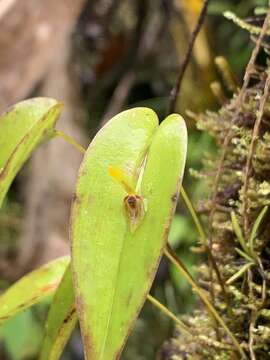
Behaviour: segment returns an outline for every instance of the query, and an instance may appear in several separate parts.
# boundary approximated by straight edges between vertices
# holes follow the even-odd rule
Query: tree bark
[[[36,95],[53,97],[64,102],[64,110],[57,127],[76,138],[78,142],[83,142],[82,119],[82,105],[80,101],[79,87],[72,67],[70,58],[72,46],[71,35],[86,0],[45,0],[2,0],[0,8],[0,23],[1,27],[0,40],[1,55],[0,60],[0,111],[32,93],[34,88],[39,84],[39,90],[34,91]],[[77,172],[82,155],[77,153],[72,147],[59,138],[44,145],[37,151],[29,162],[26,180],[22,180],[25,198],[24,225],[20,242],[16,266],[7,266],[4,276],[10,279],[17,278],[27,271],[51,259],[67,253],[69,248],[68,237],[69,210]]]
[[[54,258],[68,253],[69,249],[68,237],[69,217],[69,212],[72,196],[75,190],[75,183],[78,169],[82,156],[79,152],[61,138],[56,138],[39,148],[30,162],[29,177],[26,188],[25,225],[20,243],[19,260],[19,267],[27,271]],[[47,75],[41,90],[41,95],[59,99],[64,102],[64,110],[57,124],[57,128],[72,136],[80,143],[86,143],[81,128],[83,113],[83,106],[80,100],[79,84],[70,64],[70,42],[68,37],[60,49],[61,54],[51,67]]]
[[[0,19],[1,30],[0,35],[0,47],[1,51],[0,62],[0,110],[9,105],[27,96],[33,88],[45,75],[49,65],[60,55],[59,45],[70,35],[86,0],[57,0],[18,0],[14,1],[6,0],[2,0],[1,4],[2,12]]]

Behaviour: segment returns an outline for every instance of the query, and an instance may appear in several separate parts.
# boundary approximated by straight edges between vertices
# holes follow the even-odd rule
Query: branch
[[[263,91],[263,95],[260,100],[258,114],[255,123],[252,135],[251,143],[250,145],[246,163],[244,179],[243,192],[243,207],[244,223],[244,227],[245,235],[248,236],[248,218],[247,209],[248,205],[247,196],[247,192],[249,184],[251,164],[253,155],[254,155],[255,147],[262,119],[264,112],[265,105],[269,94],[270,84],[270,73],[268,69],[268,74]],[[270,10],[265,19],[259,40],[261,42],[267,31],[270,20]]]
[[[206,16],[207,10],[208,5],[210,0],[204,0],[204,1],[198,20],[194,30],[191,35],[190,42],[189,40],[188,48],[182,63],[180,66],[179,76],[178,77],[177,82],[173,89],[171,93],[171,99],[169,107],[169,113],[171,113],[175,112],[176,104],[181,88],[182,81],[186,70],[189,63],[194,45],[197,37],[204,22]]]
[[[223,172],[225,158],[226,158],[228,147],[232,137],[233,133],[233,126],[237,120],[239,115],[241,111],[241,106],[244,99],[245,93],[251,78],[257,56],[260,49],[265,32],[267,28],[267,22],[268,14],[266,19],[265,19],[261,33],[252,52],[250,59],[245,71],[244,80],[242,87],[235,102],[235,107],[236,111],[232,119],[232,125],[225,136],[225,138],[222,146],[223,150],[221,156],[213,186],[212,205],[212,210],[209,217],[210,247],[212,246],[212,229],[213,219],[216,209],[216,202],[218,190],[218,186]]]

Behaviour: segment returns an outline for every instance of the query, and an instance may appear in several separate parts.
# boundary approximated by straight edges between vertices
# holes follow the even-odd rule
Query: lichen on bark
[[[270,293],[269,289],[270,273],[270,246],[269,242],[270,230],[270,212],[268,208],[270,201],[270,102],[269,94],[270,78],[266,39],[269,29],[270,16],[268,12],[259,36],[255,40],[255,46],[244,77],[243,86],[216,112],[208,111],[197,116],[197,128],[214,137],[218,152],[205,162],[201,173],[192,172],[206,183],[211,192],[209,198],[203,199],[199,208],[206,220],[209,244],[224,284],[227,296],[225,296],[215,273],[206,259],[198,267],[199,284],[205,289],[216,308],[245,352],[248,360],[265,360],[270,358]],[[163,359],[183,360],[199,360],[203,359],[216,360],[239,359],[239,355],[222,329],[209,315],[205,308],[200,307],[184,319],[194,334],[194,338],[184,334],[177,328],[173,337],[163,347]],[[255,63],[259,50],[263,52],[266,59],[264,66]]]

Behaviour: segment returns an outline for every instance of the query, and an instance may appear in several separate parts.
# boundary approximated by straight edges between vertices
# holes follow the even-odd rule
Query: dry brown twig
[[[267,74],[267,78],[264,85],[263,94],[260,99],[259,106],[252,134],[252,137],[248,152],[246,163],[244,176],[243,195],[243,206],[244,228],[244,233],[247,239],[249,231],[248,208],[248,202],[247,193],[249,185],[250,177],[251,170],[252,158],[254,154],[259,133],[260,127],[262,120],[267,99],[269,94],[270,86],[270,73],[268,69]],[[249,329],[249,349],[250,355],[252,360],[256,360],[256,356],[253,349],[254,341],[254,332],[255,324],[257,319],[258,309],[253,309],[251,313],[251,319]],[[269,24],[270,20],[270,11],[268,11],[260,36],[261,42],[268,29]],[[253,291],[252,272],[249,268],[248,274],[251,280],[249,283],[249,294],[250,298],[253,298]],[[262,281],[265,287],[265,280]]]
[[[205,19],[207,12],[208,5],[210,0],[204,0],[203,6],[202,6],[200,14],[194,30],[191,35],[187,50],[183,60],[180,66],[179,72],[178,76],[177,81],[171,93],[171,95],[169,107],[169,113],[173,113],[175,111],[177,99],[178,99],[181,88],[183,78],[186,70],[191,58],[193,48],[197,37],[201,29]]]
[[[247,205],[247,191],[249,183],[249,177],[252,157],[254,153],[257,139],[265,105],[269,93],[270,83],[270,74],[268,74],[264,89],[263,95],[260,102],[257,118],[254,126],[251,144],[250,145],[245,171],[244,184],[243,188],[244,220],[245,235],[247,236],[248,230]],[[269,10],[266,17],[259,37],[254,48],[245,72],[243,85],[235,101],[235,106],[236,112],[232,119],[232,125],[235,124],[241,112],[242,105],[245,98],[246,91],[248,87],[254,68],[256,59],[262,44],[263,39],[267,30],[270,17],[270,12]],[[214,215],[217,208],[216,204],[218,189],[224,166],[224,162],[226,157],[229,145],[233,135],[232,126],[228,131],[224,139],[223,148],[214,183],[214,188],[212,198],[212,209],[209,216],[209,245],[212,249],[212,241],[213,237],[212,232]],[[256,360],[256,358],[253,349],[253,328],[257,317],[253,311],[251,315],[252,319],[249,330],[249,351],[252,360]],[[249,276],[251,276],[251,270],[248,270]],[[252,289],[250,289],[250,296],[252,296]]]
[[[258,136],[264,112],[266,102],[269,94],[270,84],[270,73],[268,70],[268,73],[263,92],[263,95],[260,100],[259,107],[255,123],[253,130],[252,137],[250,145],[246,163],[244,179],[243,194],[243,202],[244,224],[244,231],[246,236],[248,235],[248,231],[249,223],[248,225],[247,202],[247,192],[249,184],[251,166],[252,158],[254,154],[256,143]],[[263,28],[261,34],[262,38],[267,31],[270,20],[270,11],[269,11],[265,20]]]
[[[268,18],[270,11],[265,20],[263,25],[262,30],[254,48],[250,59],[245,72],[243,85],[241,89],[235,102],[235,106],[236,110],[235,114],[232,120],[232,125],[234,125],[237,120],[239,115],[241,111],[241,106],[244,99],[244,96],[251,78],[257,56],[261,46],[263,38],[267,30],[267,26]],[[223,149],[215,178],[212,199],[213,208],[209,216],[209,224],[210,236],[209,241],[210,248],[212,245],[212,240],[211,231],[213,223],[213,218],[216,208],[215,203],[216,205],[216,200],[218,191],[218,187],[223,171],[225,158],[227,153],[229,143],[233,134],[231,126],[225,137],[222,147]]]
[[[232,124],[233,126],[236,122],[241,111],[241,106],[244,100],[245,93],[251,78],[257,56],[262,44],[262,41],[266,31],[267,31],[267,27],[269,12],[265,20],[259,37],[254,48],[250,59],[245,72],[243,85],[235,101],[235,106],[236,112],[232,119]],[[209,246],[212,250],[213,234],[213,223],[214,215],[216,211],[216,203],[219,185],[223,171],[224,166],[224,162],[227,154],[229,144],[233,135],[233,131],[231,126],[226,135],[222,147],[223,151],[222,151],[216,175],[215,177],[213,189],[211,201],[212,205],[212,209],[209,215],[209,220],[208,224],[209,232]]]
[[[179,73],[176,84],[173,89],[171,93],[171,99],[169,107],[169,113],[175,112],[176,104],[181,88],[183,78],[186,70],[191,58],[193,48],[197,37],[204,22],[207,12],[208,5],[210,0],[205,0],[204,2],[194,30],[191,35],[190,42],[189,40],[188,48],[182,63],[180,67]],[[217,265],[211,251],[211,247],[207,247],[208,260],[210,268],[213,267],[222,290],[226,301],[228,304],[227,298],[227,294],[225,285]],[[212,289],[212,293],[211,295],[214,303],[214,294]],[[209,272],[212,274],[212,271]]]

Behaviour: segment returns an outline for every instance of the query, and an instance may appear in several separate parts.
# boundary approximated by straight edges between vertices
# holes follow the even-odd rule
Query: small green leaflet
[[[38,269],[31,272],[23,277],[15,283],[0,296],[0,325],[7,321],[9,319],[25,309],[39,302],[55,292],[70,261],[70,257],[66,256],[53,261],[45,265]]]
[[[0,116],[0,208],[7,192],[13,180],[17,173],[36,147],[43,142],[54,136],[54,126],[60,114],[62,106],[58,101],[50,98],[35,98],[27,100],[21,102],[12,107],[6,112]]]

